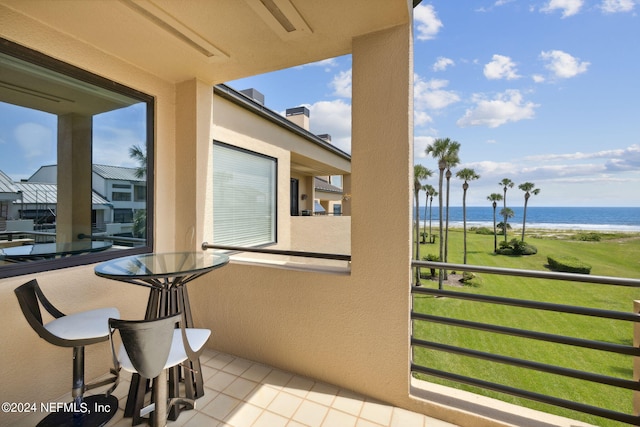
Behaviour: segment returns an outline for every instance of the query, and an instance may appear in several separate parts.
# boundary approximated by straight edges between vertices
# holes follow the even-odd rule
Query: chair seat
[[[174,329],[171,347],[167,361],[164,367],[166,369],[177,365],[183,362],[188,358],[183,343],[181,329]],[[186,333],[189,346],[195,351],[200,350],[208,340],[211,334],[210,329],[186,328]],[[137,372],[128,356],[124,346],[121,345],[118,358],[120,362],[121,368],[129,372],[133,373]]]
[[[58,337],[69,340],[76,340],[101,337],[107,337],[109,334],[109,318],[120,318],[118,308],[103,308],[70,314],[47,323],[44,327],[50,332]]]

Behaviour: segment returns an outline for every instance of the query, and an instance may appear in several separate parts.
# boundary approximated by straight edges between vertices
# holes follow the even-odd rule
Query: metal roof
[[[35,204],[57,204],[57,184],[25,182],[16,182],[14,184],[17,189],[16,191],[22,191],[23,196],[22,200],[18,199],[15,203]],[[92,191],[92,205],[109,205],[112,204],[94,191]]]
[[[18,190],[15,185],[12,179],[4,173],[5,172],[0,171],[0,193],[16,193]]]
[[[135,174],[138,169],[136,168],[132,168],[116,166],[93,164],[93,172],[105,179],[131,181],[146,182],[146,177],[138,178]]]

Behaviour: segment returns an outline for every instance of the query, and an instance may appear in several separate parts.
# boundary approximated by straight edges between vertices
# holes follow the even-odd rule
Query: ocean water
[[[612,231],[629,231],[640,232],[640,207],[545,207],[527,206],[526,228],[558,229]],[[476,207],[466,207],[467,227],[473,227],[484,226],[493,227],[493,208],[489,206]],[[449,216],[449,225],[455,227],[461,227],[463,223],[463,212],[462,207],[450,207]],[[510,207],[516,215],[508,220],[509,224],[515,229],[521,228],[523,220],[523,207]],[[432,226],[438,227],[438,205],[434,203],[432,210]],[[421,205],[420,210],[421,221],[426,218],[428,228],[429,218],[429,209]],[[503,207],[499,204],[496,210],[496,222],[502,222],[499,212]]]

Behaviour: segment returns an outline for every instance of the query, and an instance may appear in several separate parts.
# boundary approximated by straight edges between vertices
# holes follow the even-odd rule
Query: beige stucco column
[[[180,83],[176,87],[176,125],[175,166],[177,183],[176,188],[175,206],[167,207],[158,206],[158,209],[175,209],[176,225],[174,250],[181,251],[199,250],[202,240],[206,234],[205,230],[213,225],[205,220],[205,212],[211,212],[212,196],[212,179],[211,164],[212,137],[211,135],[213,86],[194,79]]]
[[[58,116],[57,186],[56,239],[57,244],[78,241],[78,234],[91,234],[92,186],[92,117],[73,113]]]
[[[362,348],[364,363],[370,364],[369,368],[375,378],[367,389],[374,395],[380,390],[380,398],[394,397],[399,405],[407,397],[409,388],[409,318],[411,239],[411,180],[413,143],[412,122],[412,77],[413,73],[411,23],[355,39],[353,44],[352,97],[352,172],[351,176],[352,278],[368,297],[369,304],[360,308],[368,311],[367,316],[375,315],[371,322],[362,326],[362,333],[371,335],[370,348]]]

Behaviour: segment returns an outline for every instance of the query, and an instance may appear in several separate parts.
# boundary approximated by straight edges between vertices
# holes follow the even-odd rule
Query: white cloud
[[[629,12],[633,10],[635,5],[634,0],[603,0],[600,6],[601,10],[605,13],[614,13]]]
[[[428,136],[414,136],[414,158],[430,158],[426,153],[426,149],[428,145],[433,143],[436,137]],[[430,168],[432,166],[427,166]]]
[[[584,4],[583,0],[550,0],[540,11],[547,13],[551,13],[557,10],[562,10],[562,17],[565,18],[577,14],[580,10]]]
[[[334,95],[345,98],[351,98],[352,94],[352,70],[350,69],[346,71],[343,71],[334,76],[333,80],[331,81],[330,85],[334,90]]]
[[[414,10],[414,20],[416,24],[417,40],[430,40],[434,38],[443,26],[442,22],[438,18],[435,10],[432,5],[418,5]]]
[[[525,102],[521,93],[517,90],[508,90],[497,95],[494,99],[490,100],[478,95],[474,96],[475,107],[468,109],[463,117],[457,121],[457,125],[462,127],[473,126],[486,126],[493,128],[500,126],[509,122],[516,122],[521,120],[534,118],[535,110],[539,105],[529,102]]]
[[[546,62],[545,67],[552,72],[553,76],[557,78],[571,78],[587,71],[590,63],[585,61],[582,62],[577,58],[565,52],[558,50],[553,50],[551,51],[541,52],[540,57],[542,60]]]
[[[433,123],[433,119],[430,115],[423,111],[419,111],[415,110],[414,113],[414,125],[417,126],[423,126],[429,123]]]
[[[331,69],[338,66],[339,64],[336,58],[330,58],[328,59],[327,59],[310,63],[301,65],[293,68],[300,69],[306,68],[309,67],[324,67],[327,72],[331,71]]]
[[[332,138],[332,144],[344,151],[350,154],[351,150],[351,106],[342,100],[334,100],[332,101],[320,101],[310,105],[306,105],[310,112],[310,130],[315,134],[330,134]]]
[[[433,66],[433,70],[436,71],[443,71],[450,66],[456,65],[452,59],[444,57],[438,57],[436,61]]]
[[[536,74],[532,76],[533,81],[536,83],[542,83],[546,80],[544,76],[537,74]]]
[[[484,68],[484,74],[486,78],[491,80],[500,79],[505,79],[509,80],[516,79],[520,77],[517,73],[516,64],[512,61],[510,57],[494,54],[491,62],[487,63]]]
[[[31,122],[19,124],[14,130],[14,136],[27,159],[56,156],[53,149],[56,145],[52,130],[40,124]]]
[[[460,97],[453,91],[449,91],[445,90],[449,83],[447,80],[433,79],[426,81],[422,80],[417,74],[414,77],[414,105],[417,110],[430,109],[432,110],[441,109],[459,101]]]

